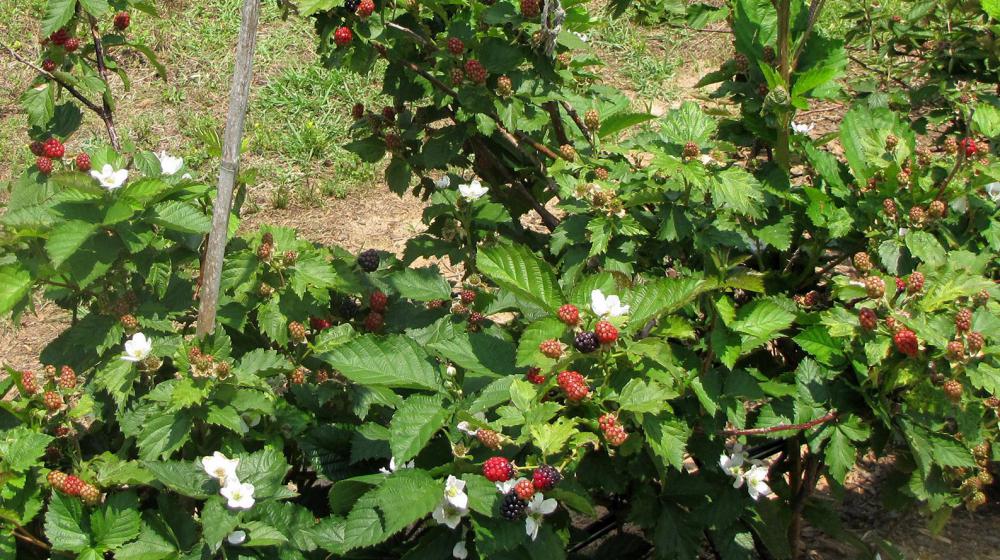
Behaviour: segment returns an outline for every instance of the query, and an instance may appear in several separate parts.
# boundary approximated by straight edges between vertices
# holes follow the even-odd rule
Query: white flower
[[[446,373],[449,377],[453,377],[457,374],[457,370],[453,365],[449,364],[446,369]]]
[[[446,525],[451,529],[455,529],[461,521],[461,518],[467,514],[468,510],[464,508],[458,508],[450,504],[447,500],[443,500],[433,512],[432,515],[433,519],[440,524]]]
[[[538,532],[544,516],[553,513],[558,505],[556,499],[545,499],[541,493],[536,493],[527,506],[527,515],[525,523],[526,534],[533,540],[537,539]]]
[[[488,192],[488,188],[483,186],[477,178],[469,184],[465,184],[459,185],[458,189],[462,197],[471,202],[477,200]]]
[[[908,228],[902,227],[904,228],[899,228],[898,233],[899,237],[904,237],[908,234],[909,228]]]
[[[125,355],[121,359],[132,362],[138,362],[143,360],[148,357],[151,352],[152,346],[151,339],[146,338],[142,332],[136,332],[131,339],[125,342]]]
[[[468,421],[460,421],[457,426],[458,430],[474,438],[478,433],[478,429],[472,429]]]
[[[208,456],[202,457],[202,464],[203,468],[208,475],[218,480],[222,485],[226,485],[228,480],[232,479],[236,479],[236,469],[239,463],[239,458],[230,459],[220,452],[216,451],[212,456]]]
[[[412,460],[402,465],[397,465],[395,457],[391,457],[389,464],[388,469],[384,468],[380,468],[380,472],[387,475],[395,472],[400,469],[409,469],[414,467],[415,462]]]
[[[91,169],[90,174],[94,179],[98,180],[101,186],[111,191],[120,188],[126,181],[129,173],[127,169],[116,170],[109,164],[105,164],[100,171]]]
[[[793,121],[791,124],[791,128],[794,133],[799,134],[805,135],[814,130],[815,124],[803,124],[797,123]]]
[[[494,482],[500,494],[507,494],[512,491],[518,480],[511,479],[503,482]]]
[[[230,544],[235,545],[239,545],[246,541],[247,536],[245,532],[241,530],[237,530],[232,532],[227,536],[227,540]]]
[[[745,477],[747,485],[747,489],[750,497],[756,501],[761,497],[765,497],[771,494],[771,490],[766,481],[768,470],[766,466],[761,463],[757,463],[745,473]]]
[[[969,208],[967,196],[961,196],[952,200],[950,205],[953,210],[959,213],[965,213]],[[993,193],[991,196],[995,202],[1000,202],[1000,183],[993,183],[997,186],[995,194],[996,198],[993,198]]]
[[[228,500],[227,506],[234,509],[249,509],[254,505],[255,501],[253,494],[255,490],[254,485],[249,483],[242,483],[234,477],[229,477],[226,484],[220,490],[220,494]]]
[[[589,41],[589,37],[585,34],[577,32],[573,32],[581,41],[585,42],[585,43]]]
[[[629,305],[622,305],[617,295],[606,296],[598,289],[594,289],[591,294],[591,308],[594,313],[599,316],[606,316],[617,317],[623,315],[628,314],[630,309]]]
[[[455,544],[452,553],[454,558],[460,560],[464,560],[468,557],[468,552],[464,539]]]
[[[446,481],[444,493],[445,499],[451,506],[461,509],[466,509],[468,506],[468,497],[464,490],[466,483],[464,480],[459,479],[450,474]]]
[[[719,462],[720,466],[726,474],[735,477],[734,487],[738,487],[742,485],[743,469],[743,465],[746,459],[740,444],[735,444],[732,455],[721,454]]]
[[[175,157],[171,156],[164,151],[161,151],[155,155],[159,161],[162,173],[165,175],[173,175],[183,167],[183,158]]]
[[[434,184],[436,188],[440,189],[444,189],[450,187],[451,183],[450,175],[444,175],[434,180]]]
[[[1000,203],[1000,182],[992,182],[994,183],[987,184],[985,188],[986,192],[991,199],[995,202]]]

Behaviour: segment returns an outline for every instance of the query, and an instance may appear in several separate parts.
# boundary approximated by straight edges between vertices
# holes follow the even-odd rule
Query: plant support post
[[[239,165],[240,150],[251,85],[253,56],[255,48],[260,7],[260,0],[244,0],[241,13],[241,26],[238,38],[222,152],[217,194],[213,209],[212,228],[209,235],[202,268],[202,282],[196,334],[202,337],[213,331],[215,325],[222,267],[228,235],[228,228],[235,183]]]

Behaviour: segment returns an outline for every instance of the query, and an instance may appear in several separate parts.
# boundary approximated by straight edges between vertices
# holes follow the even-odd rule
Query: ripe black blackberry
[[[356,261],[361,269],[367,272],[372,272],[378,269],[380,261],[379,253],[373,249],[369,249],[360,253]]]
[[[589,353],[598,349],[600,345],[600,341],[595,333],[590,331],[586,331],[577,334],[574,340],[574,347],[579,351],[585,353]]]
[[[357,302],[353,297],[346,296],[340,301],[339,312],[342,317],[349,320],[354,318],[357,314],[359,310],[359,306]]]
[[[345,0],[344,6],[348,12],[353,13],[355,12],[360,4],[361,0]]]
[[[515,520],[523,517],[527,507],[527,503],[518,496],[515,492],[512,491],[504,495],[500,505],[500,515],[509,520]]]

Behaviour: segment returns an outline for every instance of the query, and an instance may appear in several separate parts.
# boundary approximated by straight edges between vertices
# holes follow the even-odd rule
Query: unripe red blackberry
[[[497,87],[496,92],[498,96],[505,98],[510,97],[513,93],[513,85],[511,79],[505,75],[501,75],[497,80]]]
[[[53,60],[49,59],[45,59],[42,64],[42,69],[47,72],[53,72],[56,68],[56,64]]]
[[[306,381],[306,375],[307,371],[305,368],[299,367],[294,370],[289,376],[289,382],[294,385],[303,385]]]
[[[116,14],[113,21],[114,28],[119,31],[123,31],[129,27],[130,23],[130,15],[128,11],[123,11]]]
[[[369,249],[360,253],[357,259],[357,262],[360,268],[366,272],[373,272],[378,269],[380,261],[379,253],[373,249]]]
[[[295,265],[297,261],[298,257],[298,252],[290,250],[284,253],[282,257],[282,264],[286,267],[291,267]]]
[[[75,371],[70,367],[64,365],[61,369],[61,374],[59,378],[58,385],[61,389],[65,389],[67,390],[76,388],[77,382],[77,377]]]
[[[450,70],[449,75],[452,86],[456,87],[462,84],[465,78],[464,72],[460,67],[455,67]]]
[[[576,326],[579,322],[579,310],[574,304],[565,304],[558,309],[557,314],[558,318],[564,323],[569,326]]]
[[[370,309],[375,312],[382,313],[387,309],[388,299],[387,295],[380,290],[375,290],[370,296],[369,301]]]
[[[975,139],[970,137],[963,138],[959,143],[958,146],[963,149],[966,158],[974,158],[978,152],[978,148]]]
[[[915,294],[922,291],[925,281],[924,275],[918,271],[914,271],[909,277],[906,284],[906,291],[910,294]]]
[[[67,475],[62,485],[61,490],[66,494],[72,496],[79,496],[86,483],[78,477],[74,475]]]
[[[600,416],[598,420],[599,427],[602,431],[606,431],[613,426],[617,424],[617,420],[616,416],[610,413],[605,413]]]
[[[894,277],[894,281],[896,292],[902,292],[906,290],[907,284],[902,278],[898,277]]]
[[[259,260],[263,262],[270,262],[272,258],[274,248],[272,244],[268,243],[262,243],[258,248],[256,253]]]
[[[37,394],[40,389],[33,372],[25,370],[21,374],[21,382],[25,397],[26,396],[31,396]]]
[[[385,106],[382,110],[382,116],[385,120],[391,124],[395,123],[397,114],[394,108],[390,106]]]
[[[492,430],[485,428],[481,428],[476,431],[476,437],[481,444],[490,449],[499,450],[501,446],[501,442],[499,434]]]
[[[962,308],[956,315],[955,322],[957,332],[965,332],[971,329],[972,311],[967,308]]]
[[[44,404],[49,411],[56,411],[63,407],[63,400],[60,394],[54,391],[46,391],[43,396]]]
[[[949,359],[953,361],[962,361],[965,357],[965,351],[964,344],[959,340],[953,340],[948,342],[946,349],[946,352]]]
[[[862,272],[869,272],[873,267],[871,262],[870,257],[866,252],[857,252],[853,257],[853,262],[856,269]]]
[[[457,56],[463,54],[465,49],[464,44],[461,39],[454,37],[450,37],[447,42],[447,48],[450,53]]]
[[[859,323],[864,330],[871,331],[877,329],[877,317],[875,312],[869,308],[862,308],[859,312]]]
[[[571,402],[577,402],[587,397],[589,393],[589,388],[584,377],[576,371],[562,371],[557,377],[558,384],[562,388],[566,395],[567,400]]]
[[[496,456],[488,459],[483,463],[482,470],[484,476],[492,482],[505,482],[514,476],[514,469],[512,464],[507,458],[500,456]]]
[[[65,154],[65,147],[62,142],[55,138],[50,138],[43,143],[43,155],[51,159],[61,159]]]
[[[576,153],[575,149],[572,145],[568,144],[564,144],[559,147],[560,156],[564,159],[573,162],[576,158]]]
[[[947,211],[947,207],[943,201],[939,200],[935,200],[928,206],[928,216],[932,219],[939,219],[945,216]]]
[[[485,322],[486,318],[483,314],[477,311],[472,311],[469,315],[467,321],[468,327],[471,331],[476,332],[480,329],[482,324]]]
[[[905,328],[905,326],[894,318],[890,316],[885,319],[885,323],[888,330],[894,334],[899,332]]]
[[[555,487],[562,479],[562,475],[558,470],[551,466],[543,464],[538,467],[533,471],[532,478],[532,482],[535,488],[540,491],[548,491]]]
[[[898,217],[897,207],[893,199],[883,199],[883,212],[887,220],[893,221]]]
[[[511,491],[503,496],[499,507],[501,516],[511,521],[516,520],[524,516],[527,506],[527,502],[521,499],[515,492]]]
[[[306,328],[301,322],[294,321],[288,324],[288,329],[289,337],[293,343],[303,343],[306,339]]]
[[[916,154],[917,152],[917,161],[919,165],[926,167],[931,163],[932,159],[932,155],[930,151],[926,148],[918,148]]]
[[[351,42],[353,38],[353,34],[351,30],[346,26],[342,26],[335,31],[334,35],[334,39],[335,43],[338,47],[342,47],[347,45]]]
[[[332,323],[328,320],[322,317],[312,316],[310,319],[310,328],[315,332],[319,332],[327,329],[331,327]]]
[[[359,120],[363,118],[365,113],[365,106],[361,103],[356,103],[352,108],[351,116],[355,120]]]
[[[73,37],[68,39],[63,46],[66,51],[70,53],[74,52],[79,49],[81,45],[81,41],[77,38]]]
[[[258,288],[258,294],[263,298],[270,298],[274,293],[274,288],[264,281]]]
[[[921,206],[915,206],[910,209],[909,214],[910,221],[913,226],[919,227],[923,224],[926,218],[926,212]]]
[[[583,353],[589,353],[598,349],[600,345],[597,335],[594,333],[589,331],[585,331],[577,334],[574,340],[574,347],[579,351]]]
[[[70,38],[69,32],[66,29],[62,28],[55,32],[50,35],[49,40],[54,44],[59,46],[63,46]]]
[[[518,481],[514,488],[514,493],[516,493],[519,498],[525,501],[530,501],[534,495],[536,490],[532,482],[526,479],[523,479]]]
[[[52,470],[47,474],[46,478],[49,485],[53,488],[61,492],[62,492],[68,475],[66,473],[56,470]]]
[[[539,345],[539,349],[542,354],[553,359],[558,359],[562,356],[563,350],[562,344],[556,339],[549,339],[544,341]]]
[[[892,134],[888,134],[885,141],[886,150],[891,151],[895,149],[898,144],[898,138]]]
[[[520,7],[523,17],[531,19],[540,16],[540,7],[539,0],[520,0]]]
[[[607,169],[602,167],[599,167],[594,170],[595,177],[600,180],[607,180],[609,176],[609,173]]]
[[[375,10],[375,5],[373,0],[361,0],[356,11],[356,13],[360,18],[364,19],[369,17]]]
[[[694,142],[687,142],[684,147],[682,151],[682,156],[687,159],[691,159],[696,157],[700,154],[700,150],[699,145]]]
[[[463,304],[467,305],[471,305],[475,302],[477,295],[476,291],[469,289],[465,289],[460,292],[460,300]]]
[[[963,386],[959,381],[952,379],[948,379],[942,386],[942,390],[948,399],[954,402],[960,402],[963,392]]]
[[[977,306],[984,306],[988,303],[990,299],[990,293],[986,290],[982,290],[973,297],[973,303]]]
[[[390,152],[394,152],[399,151],[402,146],[402,138],[398,134],[390,132],[385,134],[385,141],[386,147]]]
[[[70,427],[63,425],[55,427],[54,432],[53,432],[56,437],[61,438],[67,437],[70,433]]]
[[[587,128],[592,132],[596,132],[600,125],[600,120],[598,112],[592,109],[586,112],[584,118],[584,123]]]
[[[618,330],[610,322],[601,320],[595,326],[595,330],[594,332],[601,344],[613,344],[618,338]]]
[[[881,298],[885,292],[885,284],[883,279],[878,276],[869,276],[864,279],[864,283],[867,294],[870,298],[875,299]]]
[[[526,378],[530,383],[538,385],[544,384],[546,380],[546,376],[541,373],[541,368],[535,367],[531,367],[525,375]]]
[[[364,327],[369,331],[376,332],[382,329],[384,325],[384,319],[383,315],[377,312],[372,312],[364,319]]]
[[[966,340],[969,352],[973,355],[978,354],[983,347],[985,342],[983,335],[979,332],[974,331],[968,333],[966,336]]]
[[[81,153],[77,155],[75,160],[75,164],[78,171],[85,172],[89,171],[91,168],[91,161],[89,155],[85,153]]]
[[[620,425],[614,425],[604,432],[608,443],[613,446],[620,446],[625,443],[629,436],[624,427]]]
[[[904,328],[895,333],[893,341],[898,351],[910,357],[913,357],[917,355],[919,351],[919,343],[915,333],[908,329]]]
[[[81,500],[88,505],[96,505],[100,502],[101,496],[100,490],[94,485],[85,483],[79,493]]]
[[[465,64],[465,74],[473,83],[480,84],[485,83],[487,78],[487,71],[479,61],[475,59],[469,59]]]
[[[38,141],[34,141],[29,144],[29,148],[32,153],[36,156],[44,156],[44,143]]]

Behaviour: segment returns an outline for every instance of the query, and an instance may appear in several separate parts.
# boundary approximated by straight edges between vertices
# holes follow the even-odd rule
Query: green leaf
[[[54,438],[46,434],[33,431],[23,426],[4,431],[0,443],[0,461],[6,464],[9,469],[18,472],[23,472],[36,465],[38,458],[44,454],[48,445]]]
[[[180,448],[190,437],[192,418],[187,410],[176,412],[164,412],[146,418],[138,437],[139,457],[143,460],[153,460],[158,459]]]
[[[515,373],[515,348],[512,342],[484,333],[461,333],[452,338],[432,343],[427,346],[461,367],[470,370],[508,375]]]
[[[793,339],[796,343],[820,362],[827,365],[831,364],[834,356],[841,356],[843,352],[843,344],[834,339],[830,334],[827,327],[820,325],[816,325],[802,332]]]
[[[763,192],[758,181],[752,175],[738,167],[732,167],[717,174],[711,184],[712,200],[716,208],[731,210],[741,215],[757,218],[762,217]]]
[[[54,492],[51,497],[45,519],[45,535],[54,550],[62,550],[80,552],[90,546],[90,527],[84,515],[83,503],[77,498]]]
[[[18,264],[9,264],[11,265],[0,266],[0,316],[6,315],[9,312],[29,293],[32,283],[32,278],[30,273]]]
[[[477,262],[480,272],[495,282],[501,287],[524,299],[553,312],[564,302],[559,289],[555,274],[550,265],[534,254],[526,246],[507,243],[499,243],[481,249]]]
[[[451,298],[451,288],[436,266],[421,268],[408,268],[394,273],[387,278],[390,285],[401,297],[417,301],[447,300]]]
[[[732,329],[745,335],[743,342],[744,349],[749,349],[776,338],[780,332],[791,326],[795,318],[794,314],[780,307],[772,301],[766,300],[756,300],[755,302],[740,309],[736,321],[730,325]]]
[[[79,0],[81,5],[87,12],[96,17],[101,17],[108,13],[110,9],[106,0]]]
[[[991,18],[996,19],[1000,19],[1000,0],[981,0],[981,4],[983,8]]]
[[[923,231],[910,231],[905,238],[905,242],[911,253],[915,257],[919,259],[931,267],[936,268],[944,265],[946,261],[946,254],[945,250],[940,243],[931,233]]]
[[[224,538],[236,528],[239,523],[239,517],[238,513],[228,510],[225,505],[222,498],[218,496],[212,496],[205,504],[201,514],[202,530],[203,538],[213,550],[218,549]]]
[[[342,2],[335,0],[299,0],[296,4],[299,16],[306,17],[321,12],[328,11],[335,7],[342,5]]]
[[[426,516],[441,502],[445,483],[434,479],[424,471],[416,469],[403,469],[389,476],[374,493],[375,502],[383,514],[385,521],[385,531],[390,534],[394,534]]]
[[[614,135],[628,128],[656,118],[656,116],[648,113],[641,113],[619,112],[602,119],[598,133],[599,138],[606,138]]]
[[[618,399],[621,410],[639,413],[659,413],[667,406],[666,401],[677,396],[677,393],[654,381],[647,382],[640,378],[632,378],[622,389]]]
[[[205,499],[218,491],[218,484],[206,474],[200,464],[194,461],[146,461],[141,464],[153,474],[156,479],[170,490],[184,496],[200,499]]]
[[[54,91],[52,87],[48,82],[25,90],[21,97],[21,103],[28,115],[28,121],[29,125],[41,128],[45,128],[48,123],[54,116],[55,112],[54,95]]]
[[[57,268],[84,244],[96,230],[96,224],[75,220],[62,222],[51,231],[45,245],[46,251],[50,257],[53,267]]]
[[[662,130],[663,136],[676,145],[683,146],[689,141],[699,145],[707,144],[717,127],[715,120],[706,115],[696,103],[687,100],[677,109],[670,111],[665,118]]]
[[[664,278],[645,284],[631,290],[624,295],[623,299],[630,307],[630,330],[635,331],[640,331],[648,321],[678,310],[694,300],[697,296],[713,287],[713,283],[699,278],[687,277],[678,279]]]
[[[437,431],[441,429],[450,412],[443,405],[443,399],[439,396],[411,395],[396,411],[390,423],[390,447],[393,455],[398,463],[404,463],[416,456],[426,445]]]
[[[270,445],[252,454],[239,456],[239,463],[237,467],[237,474],[240,481],[253,484],[255,488],[254,494],[255,498],[268,498],[276,495],[280,497],[289,495],[283,481],[290,467],[283,453],[278,449]]]
[[[119,492],[110,496],[105,504],[96,512],[90,518],[94,546],[101,550],[113,550],[134,539],[139,536],[140,530],[139,500],[134,492]]]
[[[398,335],[382,338],[366,334],[317,357],[338,370],[346,377],[357,383],[364,385],[382,385],[387,387],[438,390],[441,386],[441,380],[436,370],[429,361],[426,353],[418,343],[407,337]]]
[[[171,540],[173,538],[165,536],[150,524],[143,522],[141,526],[141,531],[137,540],[127,544],[115,552],[115,560],[162,560],[179,557],[178,550]]]
[[[211,228],[211,217],[192,204],[187,202],[173,200],[160,203],[154,209],[150,218],[151,222],[177,232],[192,234],[204,234],[209,232]]]
[[[978,103],[973,116],[973,123],[980,133],[988,137],[993,138],[1000,135],[1000,109],[989,103]],[[998,5],[1000,5],[1000,0],[995,0]]]
[[[570,438],[579,433],[574,421],[568,418],[560,418],[554,422],[530,426],[530,430],[533,437],[533,442],[540,450],[543,456],[548,456],[560,453],[566,445]]]
[[[518,342],[516,361],[516,366],[530,366],[548,364],[553,364],[557,361],[542,354],[539,347],[543,341],[551,339],[558,339],[566,332],[566,326],[556,317],[546,317],[530,324],[524,331]]]
[[[46,36],[51,34],[67,24],[72,18],[75,12],[76,4],[76,0],[48,0],[46,7],[45,15],[42,24],[42,34]]]
[[[834,427],[832,433],[825,449],[825,462],[831,474],[839,484],[843,484],[847,474],[854,465],[856,458],[856,450],[850,439],[839,427]]]
[[[646,436],[646,441],[655,455],[678,470],[682,469],[686,443],[690,430],[683,421],[668,414],[654,415],[650,414],[643,416],[643,426]]]

